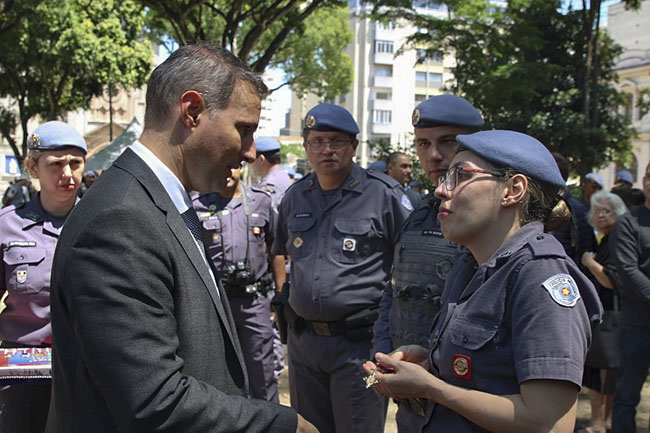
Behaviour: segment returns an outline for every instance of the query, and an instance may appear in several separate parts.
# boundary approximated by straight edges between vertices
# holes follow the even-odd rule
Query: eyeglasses
[[[595,215],[601,215],[608,216],[613,214],[614,212],[613,210],[606,208],[595,208],[594,207],[593,212]]]
[[[451,191],[455,189],[458,184],[459,180],[459,172],[462,181],[464,177],[469,177],[463,173],[482,173],[491,175],[496,177],[503,178],[506,176],[502,173],[476,168],[469,167],[463,166],[455,166],[447,171],[446,175],[439,177],[438,181],[438,185],[444,184],[447,191]]]
[[[330,140],[326,139],[322,139],[318,139],[310,140],[306,142],[310,151],[314,152],[318,152],[322,151],[325,145],[328,144],[330,149],[334,151],[344,148],[352,143],[355,139],[347,138],[349,139],[341,138],[335,138]]]

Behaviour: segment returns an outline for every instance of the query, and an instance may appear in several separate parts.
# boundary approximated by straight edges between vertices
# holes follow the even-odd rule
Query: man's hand
[[[306,420],[300,415],[298,415],[298,423],[296,433],[319,433],[315,426],[313,426],[310,422]]]

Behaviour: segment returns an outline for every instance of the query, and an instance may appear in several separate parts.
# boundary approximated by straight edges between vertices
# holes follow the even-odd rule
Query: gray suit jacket
[[[51,314],[53,334],[53,387],[48,432],[279,432],[295,433],[298,418],[291,408],[247,398],[248,381],[241,350],[224,291],[215,286],[192,237],[173,203],[155,175],[139,157],[128,150],[102,175],[68,217],[57,246],[53,265],[51,291]]]

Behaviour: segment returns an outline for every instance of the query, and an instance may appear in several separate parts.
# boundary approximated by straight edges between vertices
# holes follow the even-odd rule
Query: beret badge
[[[40,138],[38,134],[34,133],[33,133],[30,138],[30,149],[38,149],[40,144]]]
[[[412,125],[415,126],[419,123],[420,119],[420,110],[417,108],[413,110],[412,117]]]
[[[316,120],[314,116],[312,115],[308,115],[306,118],[306,125],[308,128],[312,128],[315,126],[316,122]]]

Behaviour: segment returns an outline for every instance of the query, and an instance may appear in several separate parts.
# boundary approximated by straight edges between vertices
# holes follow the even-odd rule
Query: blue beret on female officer
[[[465,245],[469,251],[458,260],[450,272],[443,295],[441,309],[433,324],[429,350],[416,346],[403,346],[391,355],[377,354],[381,367],[369,362],[364,365],[378,393],[396,398],[422,397],[433,401],[429,421],[422,432],[537,431],[572,432],[575,424],[577,397],[581,386],[584,361],[591,337],[592,326],[600,320],[602,309],[593,285],[566,255],[561,244],[544,230],[568,220],[568,209],[558,194],[564,183],[553,157],[543,144],[532,137],[518,132],[493,130],[457,136],[459,147],[447,173],[434,192],[441,201],[438,216],[446,239]]]
[[[77,200],[76,193],[80,185],[86,159],[87,148],[84,138],[72,127],[63,122],[51,121],[39,126],[29,138],[25,166],[32,178],[38,179],[41,191],[28,202],[19,207],[10,206],[0,210],[0,260],[0,295],[7,293],[5,300],[6,307],[0,314],[0,338],[3,348],[30,347],[49,347],[51,342],[50,311],[50,272],[54,252],[60,231],[68,214]],[[0,429],[4,431],[21,432],[44,431],[47,418],[51,385],[26,385],[7,386],[0,391]]]

